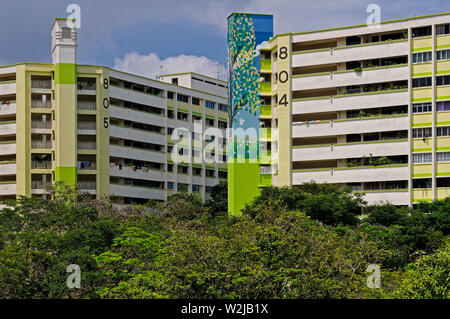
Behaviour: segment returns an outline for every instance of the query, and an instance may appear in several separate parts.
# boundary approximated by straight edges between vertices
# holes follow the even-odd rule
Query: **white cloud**
[[[142,55],[136,52],[126,53],[123,59],[116,58],[114,62],[114,68],[126,72],[136,74],[150,78],[154,78],[161,73],[161,66],[163,66],[162,74],[167,74],[185,72],[193,72],[217,78],[219,73],[220,78],[224,79],[226,72],[225,67],[217,62],[204,56],[186,55],[180,55],[164,59],[160,59],[156,53],[150,53],[147,55]]]

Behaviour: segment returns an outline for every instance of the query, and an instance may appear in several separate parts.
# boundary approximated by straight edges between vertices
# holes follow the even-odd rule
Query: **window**
[[[168,182],[167,187],[169,190],[173,190],[174,188],[174,183],[172,182]]]
[[[177,85],[178,85],[178,78],[172,78],[172,84]]]
[[[421,153],[419,154],[413,154],[413,163],[430,163],[432,160],[432,154],[430,153]]]
[[[430,112],[432,111],[432,107],[431,103],[415,103],[417,104],[413,104],[413,113]]]
[[[197,193],[201,192],[200,191],[201,185],[199,185],[193,184],[192,187],[192,192]]]
[[[188,103],[188,96],[180,94],[177,94],[177,99],[178,101]]]
[[[436,79],[436,85],[439,86],[446,85],[450,85],[450,75],[446,75],[442,76],[437,76]]]
[[[444,24],[446,25],[442,25],[436,26],[436,31],[437,35],[448,34],[450,33],[450,24]]]
[[[425,179],[413,179],[413,188],[431,188],[432,186],[432,180],[431,178],[427,178]]]
[[[65,39],[71,39],[71,29],[67,27],[63,27],[62,30],[62,38]]]
[[[224,104],[219,103],[218,105],[218,109],[221,111],[228,112],[228,106]]]
[[[432,131],[431,128],[414,128],[412,132],[413,134],[413,138],[424,138],[431,137],[432,133],[431,135]]]
[[[445,126],[443,127],[437,127],[436,130],[436,135],[439,136],[450,136],[450,126]]]
[[[205,107],[212,109],[216,108],[215,107],[215,103],[211,101],[206,100],[205,103]]]
[[[448,50],[444,50],[436,51],[436,58],[437,60],[441,60],[450,59],[450,49]]]
[[[213,187],[211,186],[205,186],[205,192],[208,193],[212,193],[213,191]]]
[[[177,188],[178,191],[183,191],[187,192],[188,190],[188,184],[180,183],[178,183]]]
[[[428,62],[432,60],[432,52],[420,52],[416,53],[413,53],[412,57],[413,59],[413,63]]]
[[[427,27],[414,28],[412,31],[412,37],[415,38],[413,37],[429,36],[432,34],[432,30],[431,26],[425,26]]]
[[[426,87],[431,86],[431,77],[427,77],[425,78],[416,78],[412,79],[412,86],[413,88],[418,87]]]
[[[168,99],[172,99],[173,101],[174,97],[174,92],[168,91],[167,94]]]
[[[436,103],[436,107],[437,111],[450,111],[450,101],[441,101]]]
[[[200,105],[200,100],[198,98],[194,98],[193,96],[192,100],[192,104],[195,105]]]
[[[439,162],[449,162],[450,160],[450,152],[439,152],[437,153],[436,154],[436,161]]]

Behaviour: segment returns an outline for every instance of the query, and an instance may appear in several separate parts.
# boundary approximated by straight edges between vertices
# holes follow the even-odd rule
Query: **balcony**
[[[129,147],[110,144],[110,156],[117,157],[126,158],[144,161],[162,162],[166,162],[167,156],[165,152],[163,152],[152,150],[147,150],[133,147]]]
[[[0,82],[0,95],[12,95],[16,94],[16,81],[7,81],[3,82]]]
[[[11,115],[16,114],[16,101],[1,101],[0,104],[0,115]]]
[[[32,120],[31,124],[31,128],[34,129],[51,129],[52,127],[52,122],[50,121],[42,121]]]
[[[52,141],[46,140],[48,141],[36,140],[32,140],[31,143],[31,148],[34,149],[51,149],[52,147]]]
[[[77,146],[78,149],[81,150],[96,150],[96,142],[82,141],[78,141]]]
[[[363,191],[365,194],[364,198],[368,203],[369,205],[387,201],[395,205],[409,205],[410,195],[409,191],[407,189],[401,190],[387,190],[367,191]]]
[[[33,181],[32,179],[31,184],[31,189],[37,189],[44,190],[52,184],[50,181],[46,182],[40,181]]]
[[[163,113],[154,113],[136,110],[128,108],[115,106],[111,105],[110,108],[110,117],[118,118],[141,123],[153,125],[161,125],[162,121],[164,121]]]
[[[293,109],[292,114],[302,114],[333,111],[365,109],[369,108],[390,106],[403,105],[407,105],[409,102],[409,94],[407,89],[399,89],[401,90],[380,91],[363,93],[351,95],[326,96],[318,98],[297,99],[292,102]]]
[[[367,60],[371,59],[386,58],[396,56],[407,55],[410,50],[408,40],[395,40],[393,41],[387,41],[340,47],[322,49],[306,51],[293,52],[292,57],[292,67],[310,66],[320,64],[332,64],[350,61]]]
[[[96,91],[96,83],[94,78],[92,81],[82,81],[78,80],[77,83],[77,90],[82,91]]]
[[[166,200],[166,192],[164,189],[156,188],[140,187],[138,186],[128,185],[110,184],[110,194],[112,195],[128,197],[141,198],[149,199],[150,198],[161,200]]]
[[[92,190],[96,190],[96,182],[94,181],[78,181],[77,184],[80,188],[81,192],[82,191],[88,190],[86,191]]]
[[[166,139],[166,135],[159,132],[153,132],[148,130],[144,130],[133,128],[127,128],[121,127],[114,125],[110,125],[110,136],[119,138],[133,140],[148,143],[158,144],[162,145],[165,144]],[[163,124],[160,121],[159,125]]]
[[[357,118],[337,120],[317,121],[313,123],[297,122],[292,124],[292,137],[295,138],[312,137],[327,136],[366,133],[403,130],[407,130],[409,126],[409,122],[407,114],[399,114],[401,115],[364,118]]]
[[[409,70],[408,65],[402,64],[402,65],[368,68],[364,69],[360,72],[356,72],[352,70],[318,73],[315,75],[309,75],[293,76],[292,81],[292,91],[318,89],[339,87],[368,84],[383,82],[385,82],[387,78],[390,81],[399,81],[408,79],[409,75]]]
[[[97,169],[96,164],[96,162],[90,161],[77,161],[77,169],[80,170],[95,170]]]
[[[50,161],[33,161],[32,159],[31,164],[31,169],[51,169],[52,167],[52,162]]]
[[[32,99],[31,102],[31,108],[52,108],[52,102],[47,100],[47,101],[38,100],[34,99]]]
[[[7,121],[5,122],[0,122],[0,135],[12,135],[16,134],[16,122],[14,121]]]
[[[7,162],[0,162],[0,175],[15,175],[16,173],[16,162],[14,161],[9,161]]]
[[[400,140],[389,140],[365,142],[331,144],[319,145],[308,145],[297,147],[293,147],[292,154],[292,161],[299,161],[330,160],[352,158],[357,158],[370,155],[371,153],[373,157],[384,156],[388,156],[405,155],[409,153],[409,143],[407,139],[402,139]]]
[[[165,180],[165,171],[163,170],[151,169],[143,167],[140,169],[134,169],[128,166],[124,166],[120,169],[118,165],[110,166],[110,176],[120,177],[125,178],[129,178],[146,180],[163,181]]]
[[[386,181],[405,180],[409,180],[409,170],[407,164],[399,164],[395,165],[371,167],[366,166],[364,167],[353,167],[313,169],[294,170],[292,174],[293,185],[299,185],[303,183],[314,181],[318,183],[342,183],[365,182]]]
[[[16,182],[14,181],[10,181],[12,182],[0,182],[0,195],[16,195]]]
[[[52,81],[49,79],[32,79],[31,82],[31,88],[34,89],[51,89],[52,87]]]
[[[77,129],[80,130],[96,130],[96,122],[94,121],[77,121]]]
[[[96,101],[88,101],[78,100],[77,103],[77,109],[80,110],[96,110]]]
[[[165,108],[166,104],[166,99],[158,96],[146,93],[123,88],[115,86],[110,86],[110,97],[113,98],[124,100],[143,105],[150,105],[161,108]]]
[[[5,142],[0,142],[0,155],[8,155],[15,154],[16,152],[16,142],[14,141],[9,141]]]

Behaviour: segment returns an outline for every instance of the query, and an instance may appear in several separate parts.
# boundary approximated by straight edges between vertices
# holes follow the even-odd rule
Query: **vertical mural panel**
[[[228,212],[233,215],[239,215],[246,204],[259,194],[260,173],[259,158],[260,96],[260,55],[259,49],[268,47],[268,41],[273,35],[273,15],[234,13],[228,17],[228,95],[229,100],[228,123]]]

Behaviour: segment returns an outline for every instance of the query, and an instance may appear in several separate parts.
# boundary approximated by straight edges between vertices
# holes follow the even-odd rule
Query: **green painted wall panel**
[[[234,216],[241,215],[241,211],[245,206],[245,204],[250,202],[252,199],[260,194],[259,188],[260,182],[260,167],[258,163],[228,163],[228,200],[229,214]]]
[[[76,167],[56,167],[55,170],[55,182],[63,182],[68,185],[72,186],[76,185],[77,181],[77,172]]]
[[[62,63],[57,63],[55,66],[55,84],[76,84],[76,64]]]

